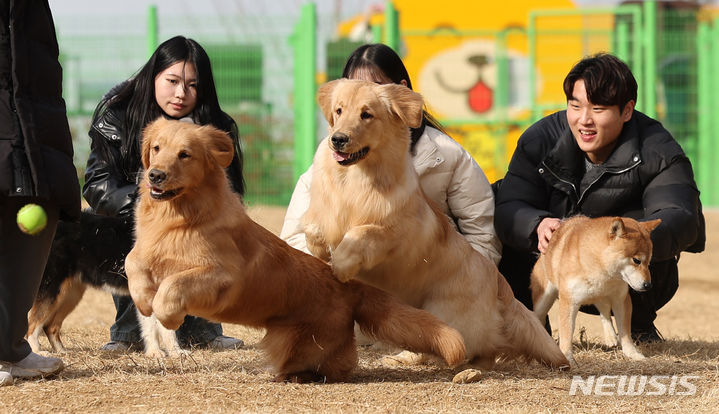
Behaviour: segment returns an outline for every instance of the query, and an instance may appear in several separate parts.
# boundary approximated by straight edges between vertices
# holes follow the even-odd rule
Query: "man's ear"
[[[634,100],[630,100],[623,108],[621,113],[620,114],[623,120],[623,122],[626,122],[630,120],[633,114],[633,111],[635,106],[635,102]]]
[[[334,123],[332,104],[332,96],[335,89],[343,79],[338,79],[326,83],[320,86],[318,90],[317,96],[317,100],[321,110],[325,118],[328,122],[330,127],[332,127]]]

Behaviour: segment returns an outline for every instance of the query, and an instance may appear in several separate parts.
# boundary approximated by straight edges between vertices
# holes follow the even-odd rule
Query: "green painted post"
[[[495,53],[496,59],[497,81],[495,89],[495,112],[501,120],[506,119],[508,102],[509,102],[509,63],[507,51],[507,31],[504,30],[498,33],[496,41],[496,48]]]
[[[294,78],[294,99],[293,103],[294,111],[294,154],[293,169],[295,180],[311,165],[316,146],[317,123],[316,118],[315,103],[316,83],[315,79],[316,67],[316,15],[315,4],[311,2],[305,4],[301,7],[299,20],[290,39],[290,43],[293,48],[294,66],[293,74]]]
[[[506,142],[506,136],[508,132],[508,128],[506,122],[508,117],[509,95],[509,60],[507,50],[507,37],[511,29],[506,29],[499,32],[496,39],[496,48],[495,53],[496,57],[497,77],[497,82],[495,90],[495,95],[494,110],[495,116],[504,127],[499,129],[492,137],[495,142],[495,147],[493,160],[497,171],[505,172],[507,169],[506,161],[507,157]]]
[[[712,59],[711,28],[707,22],[700,22],[697,31],[697,86],[698,128],[697,159],[693,160],[696,171],[697,184],[700,190],[703,204],[708,205],[711,197],[710,182],[709,178],[712,170],[712,151],[711,144],[713,116],[712,111],[712,95],[701,91],[712,91]]]
[[[643,3],[644,21],[644,45],[643,43],[645,65],[644,96],[646,103],[643,107],[646,115],[655,118],[657,115],[656,73],[657,61],[656,55],[657,10],[657,5],[655,0],[648,0]]]
[[[719,112],[719,96],[716,92],[719,87],[719,80],[717,80],[716,75],[719,71],[719,18],[713,19],[713,26],[710,35],[709,43],[710,47],[710,78],[711,84],[707,85],[710,89],[699,89],[699,94],[709,93],[712,102],[709,105],[709,116],[712,121],[710,132],[711,133],[708,137],[710,149],[706,157],[710,157],[707,162],[707,174],[712,174],[712,167],[716,166],[716,162],[719,162],[719,156],[716,154],[719,149],[719,137],[717,137],[716,132],[719,128],[719,118],[716,117]],[[712,182],[703,188],[707,193],[703,200],[707,199],[707,205],[714,206],[719,206],[719,183],[715,180],[709,178],[713,175],[707,175],[707,182]],[[716,173],[712,176],[716,177]]]
[[[153,54],[158,45],[158,24],[157,7],[154,5],[150,5],[148,8],[147,25],[147,53],[148,57]]]
[[[529,102],[532,114],[532,121],[536,121],[541,118],[542,114],[537,101],[537,76],[536,72],[538,67],[537,62],[537,38],[536,21],[537,17],[536,13],[530,10],[528,30],[529,66]]]
[[[377,24],[371,26],[372,40],[373,43],[381,43],[382,41],[382,26]]]
[[[623,19],[619,19],[617,22],[616,32],[614,40],[615,50],[615,55],[624,61],[629,63],[629,31],[628,22]]]
[[[399,17],[399,13],[391,1],[387,1],[385,7],[385,39],[384,43],[390,47],[399,54],[400,52]]]
[[[642,33],[643,31],[641,21],[641,10],[639,6],[630,5],[626,6],[622,6],[620,7],[632,8],[633,43],[632,54],[632,64],[631,68],[634,74],[635,78],[639,87],[637,101],[635,109],[644,112],[644,105],[646,104],[646,100],[642,98],[644,87],[639,85],[644,85],[645,75],[642,48]]]

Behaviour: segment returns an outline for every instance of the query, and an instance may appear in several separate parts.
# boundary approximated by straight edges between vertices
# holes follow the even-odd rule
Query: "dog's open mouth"
[[[178,195],[181,190],[181,188],[170,190],[165,190],[155,187],[150,187],[150,195],[153,199],[160,200],[167,200],[173,198]]]
[[[334,159],[341,165],[346,166],[351,165],[366,157],[369,151],[369,147],[364,147],[359,151],[352,153],[348,153],[337,151],[336,150],[333,154]]]

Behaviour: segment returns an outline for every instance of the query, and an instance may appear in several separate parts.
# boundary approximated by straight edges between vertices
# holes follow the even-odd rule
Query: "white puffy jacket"
[[[434,128],[427,126],[416,145],[413,160],[423,190],[428,197],[434,200],[451,220],[460,233],[466,238],[473,248],[497,264],[501,257],[501,244],[494,230],[494,197],[489,181],[477,163],[465,149],[450,137]],[[280,237],[293,247],[309,253],[301,224],[301,218],[309,207],[310,198],[309,193],[312,170],[311,166],[298,180],[287,210]]]

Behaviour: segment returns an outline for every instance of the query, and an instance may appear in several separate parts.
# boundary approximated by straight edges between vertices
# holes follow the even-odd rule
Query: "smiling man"
[[[529,276],[538,253],[543,251],[563,218],[579,214],[591,217],[606,216],[622,216],[644,221],[660,218],[662,222],[652,234],[654,249],[650,267],[653,289],[642,293],[632,291],[632,335],[637,342],[654,342],[663,340],[654,325],[657,310],[670,300],[678,288],[677,262],[681,251],[703,252],[705,241],[704,220],[691,164],[678,143],[660,123],[634,109],[637,98],[637,83],[628,66],[619,59],[609,54],[597,54],[583,59],[572,68],[564,81],[567,109],[547,116],[527,129],[520,138],[504,179],[494,185],[496,193],[495,227],[503,246],[503,257],[498,267],[512,286],[517,298],[532,309]],[[597,313],[594,308],[582,308],[587,312]]]

